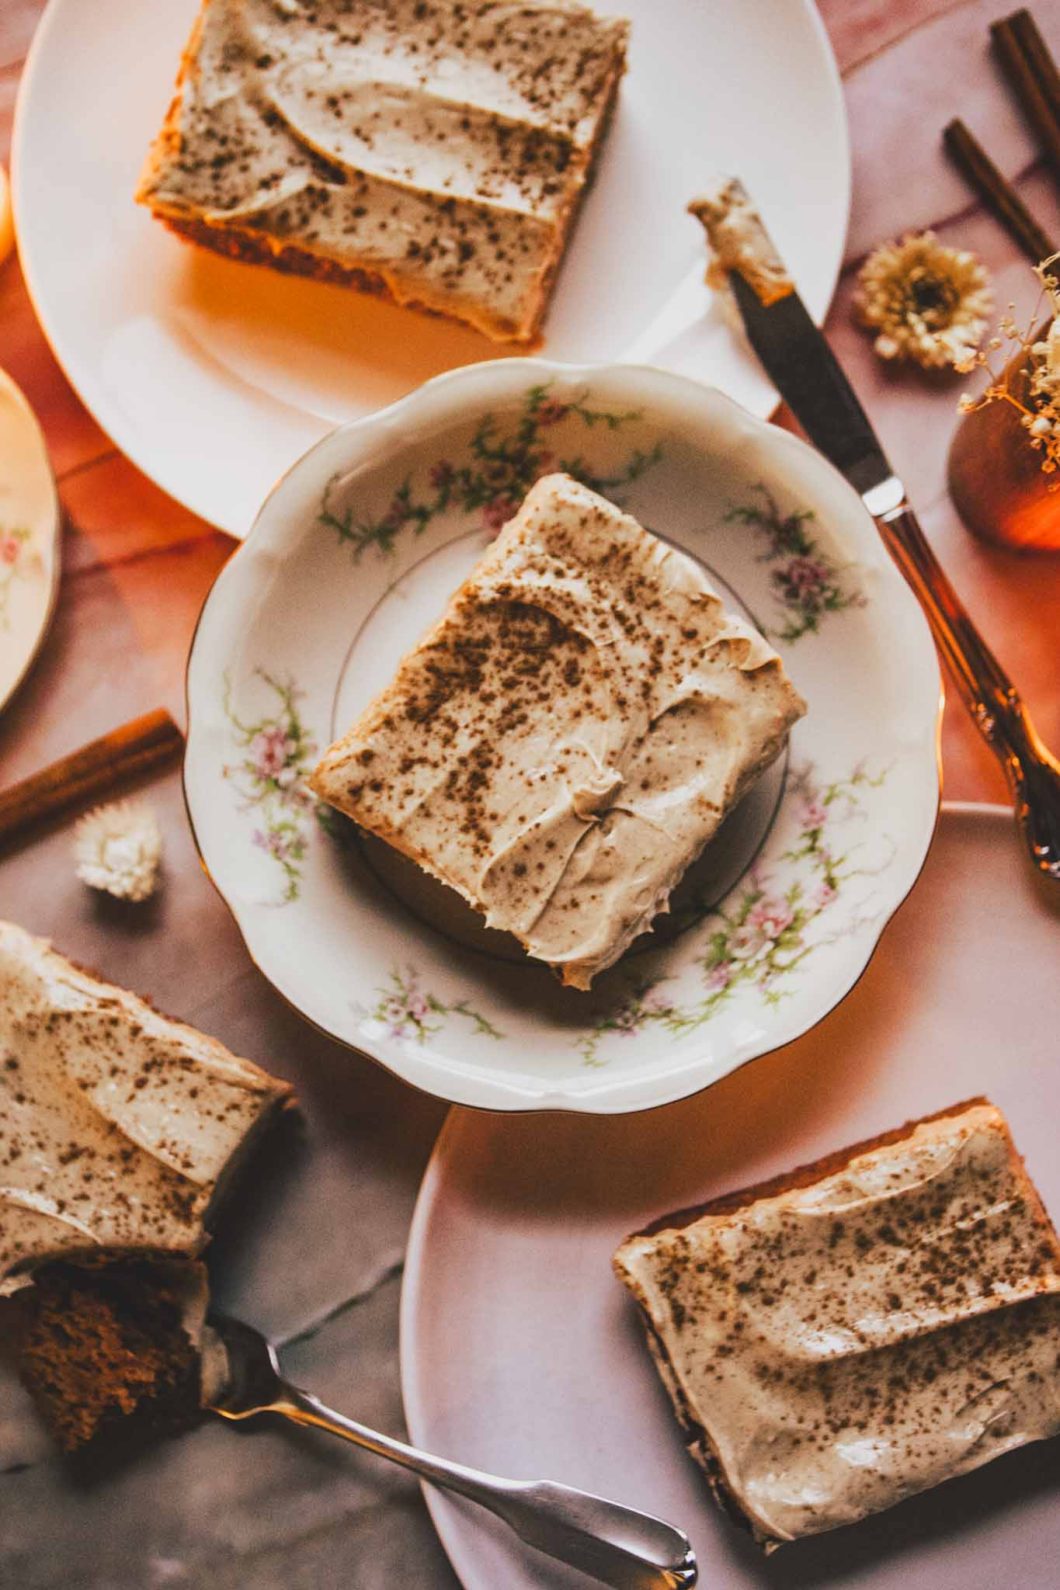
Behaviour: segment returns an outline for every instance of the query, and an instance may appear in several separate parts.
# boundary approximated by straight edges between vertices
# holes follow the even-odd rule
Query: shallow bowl
[[[809,1029],[849,991],[922,866],[938,811],[939,670],[928,628],[856,495],[825,461],[795,437],[754,419],[721,394],[684,378],[634,366],[567,366],[509,359],[441,375],[387,410],[336,430],[305,455],[269,496],[246,543],[223,570],[205,604],[189,660],[185,798],[201,855],[263,973],[309,1021],[420,1087],[449,1100],[498,1110],[634,1111],[691,1094]],[[455,896],[312,800],[305,783],[317,756],[387,681],[538,475],[558,467],[578,474],[703,564],[724,593],[774,641],[810,707],[788,750],[725,824],[676,894],[673,912],[586,993],[565,989],[504,936],[486,931]]]

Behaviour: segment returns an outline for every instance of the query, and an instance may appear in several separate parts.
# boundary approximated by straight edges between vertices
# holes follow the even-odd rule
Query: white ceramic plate
[[[205,606],[188,667],[189,729],[184,785],[202,857],[262,970],[303,1014],[335,1037],[372,1055],[412,1083],[451,1100],[502,1109],[632,1110],[704,1088],[738,1064],[801,1034],[846,994],[921,867],[937,814],[938,667],[926,625],[856,495],[815,452],[695,382],[636,367],[565,367],[509,360],[449,373],[381,414],[336,432],[305,457],[270,497],[248,542],[222,572]],[[700,560],[777,642],[811,709],[792,735],[790,761],[763,778],[695,866],[657,940],[642,941],[586,995],[566,988],[503,937],[483,931],[461,901],[378,843],[322,831],[303,781],[320,750],[347,728],[430,624],[538,473],[569,465]]]
[[[843,1590],[979,1590],[1055,1584],[1060,1542],[1056,1444],[1026,1450],[858,1526],[784,1549],[768,1561],[715,1507],[681,1439],[645,1346],[634,1306],[610,1271],[616,1243],[650,1217],[752,1183],[964,1098],[985,1092],[1004,1110],[1048,1208],[1060,1219],[1060,1164],[1056,1152],[1060,994],[1055,969],[1058,908],[1027,867],[1006,810],[946,808],[924,874],[858,987],[837,1011],[798,1043],[697,1098],[648,1115],[603,1121],[531,1117],[505,1121],[462,1109],[451,1112],[425,1177],[411,1232],[404,1283],[400,1353],[406,1413],[414,1442],[506,1476],[563,1480],[658,1513],[686,1529],[698,1554],[703,1590],[823,1586]],[[588,1583],[523,1548],[478,1510],[425,1488],[436,1526],[466,1590],[572,1590]]]
[[[79,395],[122,450],[173,496],[229,532],[242,537],[278,475],[333,426],[384,406],[440,371],[489,358],[500,350],[477,333],[347,292],[213,257],[178,241],[131,200],[140,166],[164,113],[197,0],[50,0],[21,80],[12,158],[16,219],[23,268],[43,328]],[[700,284],[705,257],[702,231],[683,207],[715,174],[739,171],[755,195],[813,313],[823,317],[840,263],[849,205],[849,156],[842,91],[826,36],[811,0],[614,0],[614,9],[632,19],[630,67],[598,175],[558,284],[542,350],[550,357],[575,362],[635,358],[700,377],[764,415],[775,401],[771,387]]]
[[[41,645],[54,609],[59,577],[59,549],[61,518],[58,497],[41,429],[24,395],[6,373],[0,370],[0,710],[20,684]]]

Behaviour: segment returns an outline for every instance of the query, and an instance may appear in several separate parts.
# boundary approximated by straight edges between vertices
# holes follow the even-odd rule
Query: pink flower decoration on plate
[[[822,828],[827,818],[827,809],[819,799],[811,799],[806,803],[801,815],[801,825],[805,831]]]
[[[762,899],[753,906],[747,919],[748,925],[760,930],[767,939],[774,940],[793,922],[793,911],[786,901]]]
[[[516,511],[517,505],[507,499],[499,498],[485,505],[482,510],[482,522],[487,529],[498,531]]]
[[[549,400],[542,403],[537,411],[537,418],[540,424],[551,425],[558,423],[564,419],[569,411],[569,406],[553,400]]]
[[[285,728],[279,725],[271,725],[257,734],[250,745],[250,756],[259,775],[263,778],[277,778],[284,768],[293,748],[289,739]]]
[[[795,557],[774,575],[774,579],[795,596],[805,596],[816,595],[825,589],[829,581],[829,574],[822,564],[811,558],[805,557]]]

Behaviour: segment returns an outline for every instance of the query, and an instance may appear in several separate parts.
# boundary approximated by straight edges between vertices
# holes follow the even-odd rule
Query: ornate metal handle
[[[616,1590],[691,1590],[697,1579],[696,1558],[684,1533],[660,1519],[572,1488],[549,1482],[509,1481],[421,1451],[330,1410],[311,1394],[280,1381],[280,1393],[270,1409],[298,1422],[316,1426],[415,1472],[431,1483],[455,1491],[499,1516],[525,1542],[556,1560],[570,1564]]]
[[[1003,767],[1014,798],[1016,815],[1033,861],[1042,873],[1060,881],[1060,765],[1041,741],[1013,683],[977,630],[931,549],[912,509],[904,502],[896,507],[873,515],[892,556],[919,599],[938,644],[973,720]]]

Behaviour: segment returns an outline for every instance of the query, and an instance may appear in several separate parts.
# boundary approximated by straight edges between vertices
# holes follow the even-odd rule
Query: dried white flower
[[[986,270],[972,252],[945,247],[930,231],[881,246],[865,262],[859,273],[860,290],[854,306],[861,322],[877,333],[874,345],[877,355],[887,360],[909,358],[927,369],[958,366],[976,349],[986,329],[992,303]]]
[[[1054,272],[1060,258],[1057,253],[1034,267],[1041,287],[1041,299],[1048,303],[1050,318],[1042,337],[1021,329],[1011,309],[1000,321],[1001,337],[995,337],[959,367],[968,371],[978,368],[986,369],[990,381],[978,397],[962,396],[958,406],[962,413],[971,413],[999,400],[1013,406],[1027,435],[1028,444],[1041,455],[1041,470],[1048,475],[1060,475],[1060,280]],[[989,351],[1004,346],[1007,340],[1013,357],[1006,368],[998,371],[991,359]],[[1052,482],[1049,489],[1060,491],[1060,479]],[[1042,305],[1040,301],[1033,319],[1037,321]]]
[[[74,833],[74,850],[77,876],[89,886],[125,900],[144,901],[156,888],[162,848],[161,834],[153,811],[144,802],[120,801],[95,808],[79,820]]]

